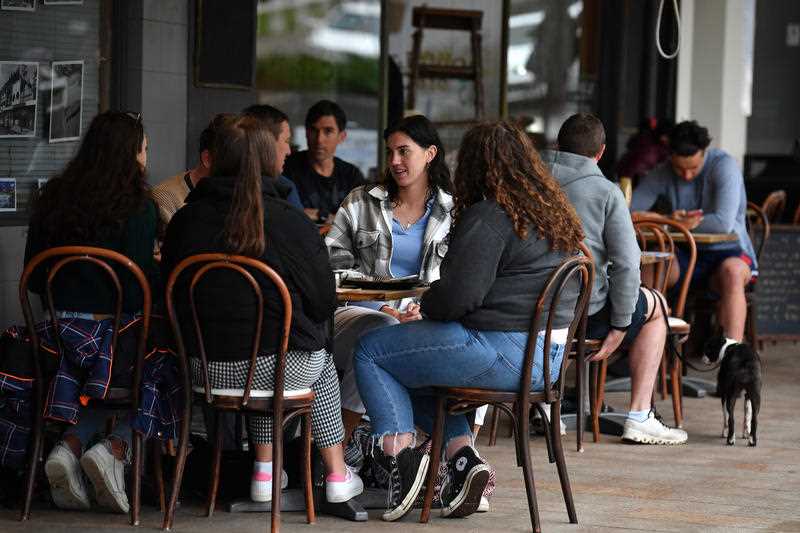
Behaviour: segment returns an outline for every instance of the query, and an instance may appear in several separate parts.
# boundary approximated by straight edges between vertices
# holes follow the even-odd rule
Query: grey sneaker
[[[638,422],[628,418],[625,420],[622,440],[632,442],[643,444],[651,444],[670,445],[683,444],[687,442],[688,436],[685,430],[669,427],[662,423],[659,417],[651,410],[645,422]]]
[[[45,472],[49,482],[52,499],[58,508],[71,510],[90,510],[90,503],[85,483],[78,459],[67,444],[59,442],[50,453],[45,464]]]
[[[129,513],[129,504],[125,489],[124,463],[112,454],[110,442],[106,439],[95,445],[83,455],[80,462],[84,471],[94,486],[95,494],[98,504],[115,512],[122,513]]]

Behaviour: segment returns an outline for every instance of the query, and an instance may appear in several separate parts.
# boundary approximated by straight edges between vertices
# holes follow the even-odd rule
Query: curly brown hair
[[[574,209],[556,181],[548,171],[527,135],[516,126],[506,120],[477,124],[466,133],[460,146],[454,180],[454,197],[453,220],[457,224],[459,215],[472,205],[485,199],[494,199],[511,219],[516,234],[522,239],[526,239],[531,229],[539,236],[548,240],[552,250],[573,251],[584,237],[580,221]]]

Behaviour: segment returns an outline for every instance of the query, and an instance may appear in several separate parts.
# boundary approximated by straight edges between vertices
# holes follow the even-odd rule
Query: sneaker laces
[[[390,481],[387,493],[387,500],[386,509],[393,509],[395,501],[399,500],[400,493],[401,489],[400,484],[401,486],[400,472],[396,458],[390,458],[392,464],[389,476],[390,476]]]

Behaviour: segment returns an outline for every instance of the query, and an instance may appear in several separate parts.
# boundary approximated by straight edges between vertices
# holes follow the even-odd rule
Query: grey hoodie
[[[590,315],[599,311],[609,298],[611,305],[610,326],[621,327],[629,326],[639,294],[640,278],[640,252],[628,207],[620,188],[606,178],[593,159],[575,154],[557,151],[542,151],[542,158],[574,206],[583,226],[585,241],[593,256],[596,270],[589,310]]]

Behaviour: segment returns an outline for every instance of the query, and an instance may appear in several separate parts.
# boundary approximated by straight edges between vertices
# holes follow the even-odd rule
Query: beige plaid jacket
[[[356,188],[346,197],[336,215],[332,226],[325,239],[329,252],[332,268],[337,269],[355,269],[369,276],[382,277],[392,277],[390,270],[392,251],[392,206],[386,190],[379,184],[367,184]],[[451,223],[452,196],[439,189],[435,196],[430,216],[423,239],[423,256],[419,276],[423,281],[431,282],[439,279],[439,266],[447,251],[447,237]]]

